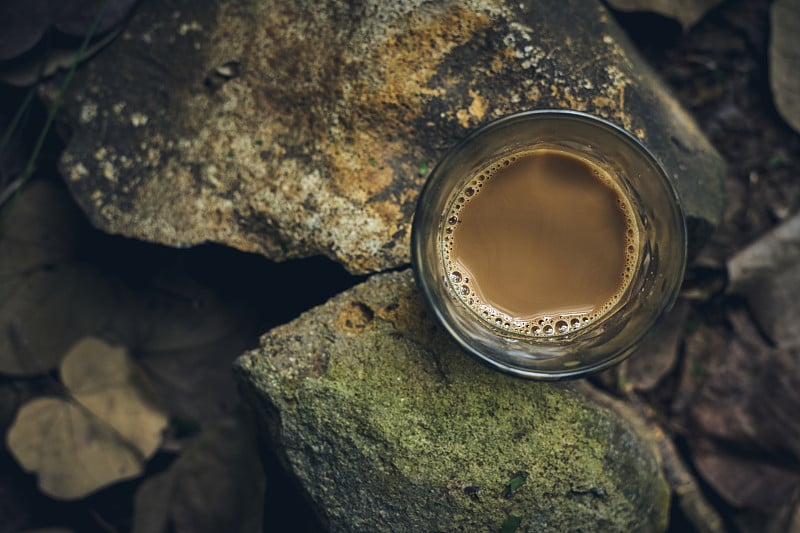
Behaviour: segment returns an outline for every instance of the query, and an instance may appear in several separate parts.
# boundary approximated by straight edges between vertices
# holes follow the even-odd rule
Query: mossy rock
[[[470,359],[433,322],[416,291],[410,271],[378,275],[264,336],[260,347],[237,360],[236,371],[245,396],[256,409],[262,425],[289,471],[298,478],[331,531],[367,532],[472,531],[660,531],[666,527],[670,497],[655,452],[624,418],[588,399],[575,385],[524,381],[495,372]]]

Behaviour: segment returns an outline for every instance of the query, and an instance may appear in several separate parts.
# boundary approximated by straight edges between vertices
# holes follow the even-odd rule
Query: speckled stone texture
[[[298,477],[331,532],[497,531],[518,524],[516,531],[655,532],[665,529],[670,497],[654,451],[633,424],[602,406],[595,391],[591,400],[575,385],[523,381],[488,370],[471,359],[435,326],[415,288],[410,271],[378,275],[263,336],[260,347],[237,360],[236,371],[243,392],[288,469]]]
[[[505,114],[535,108],[568,108],[593,112],[626,128],[648,145],[675,179],[684,201],[692,248],[697,248],[721,217],[723,162],[635,51],[598,1],[402,0],[262,2],[239,0],[204,2],[142,0],[123,34],[77,72],[59,119],[72,134],[60,165],[72,191],[97,228],[178,247],[211,240],[278,259],[325,253],[357,273],[378,271],[408,263],[410,224],[417,196],[426,174],[445,151],[475,127]],[[58,80],[42,89],[43,96],[54,99]]]

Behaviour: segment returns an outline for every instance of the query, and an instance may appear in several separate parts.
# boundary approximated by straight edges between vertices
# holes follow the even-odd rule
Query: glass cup
[[[477,130],[446,154],[433,170],[420,195],[414,217],[411,240],[412,261],[418,286],[438,321],[465,350],[496,369],[525,378],[552,380],[583,377],[620,362],[632,352],[644,337],[672,306],[683,279],[686,260],[686,227],[680,200],[671,180],[655,157],[633,136],[610,122],[582,112],[562,110],[537,110],[510,115],[490,123]],[[518,152],[528,151],[538,146],[557,149],[601,167],[613,178],[631,205],[639,235],[638,260],[626,289],[610,310],[586,326],[544,336],[520,334],[486,320],[460,298],[449,278],[446,265],[444,242],[450,208],[471,179],[493,162]]]

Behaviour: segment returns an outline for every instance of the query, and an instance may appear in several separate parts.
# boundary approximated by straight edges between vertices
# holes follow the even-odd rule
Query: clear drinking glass
[[[421,193],[414,217],[411,240],[413,265],[418,286],[437,319],[455,340],[473,356],[495,368],[521,377],[552,380],[582,377],[619,362],[629,355],[646,334],[672,306],[683,279],[686,260],[686,227],[680,200],[672,182],[658,161],[636,138],[612,123],[585,113],[563,110],[536,110],[507,116],[478,129],[444,156],[432,172]],[[633,208],[639,232],[638,262],[633,276],[623,295],[609,312],[583,328],[546,336],[531,336],[514,333],[484,320],[459,298],[448,278],[443,251],[443,241],[448,211],[455,197],[478,170],[495,160],[539,145],[557,148],[590,161],[604,169],[616,180]]]

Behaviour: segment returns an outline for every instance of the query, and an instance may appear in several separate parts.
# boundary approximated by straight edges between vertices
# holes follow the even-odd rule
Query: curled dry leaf
[[[796,214],[733,256],[728,263],[729,279],[728,291],[745,297],[755,318],[764,332],[780,347],[800,346],[800,323],[797,319],[800,314],[800,214]]]
[[[69,347],[85,335],[101,331],[111,314],[113,293],[107,282],[94,268],[75,259],[76,235],[80,219],[77,209],[63,189],[45,181],[33,181],[21,192],[15,201],[5,205],[0,233],[0,373],[14,375],[34,375],[52,370]]]
[[[134,365],[124,349],[111,346],[96,338],[87,338],[79,342],[62,361],[61,374],[70,398],[44,397],[30,401],[21,408],[7,435],[7,447],[24,469],[37,473],[40,490],[58,499],[77,499],[111,483],[139,475],[148,459],[157,449],[167,422],[166,416],[150,401],[138,380]]]
[[[688,29],[698,22],[706,13],[724,0],[608,0],[608,3],[615,9],[622,11],[639,11],[652,12],[675,20],[680,23],[684,30]]]
[[[264,480],[254,434],[250,421],[242,416],[219,419],[205,429],[186,446],[181,455],[165,473],[150,478],[141,485],[135,500],[133,533],[212,533],[223,531],[230,533],[261,531],[264,495]]]
[[[791,127],[800,133],[800,77],[797,73],[800,68],[800,48],[797,37],[800,32],[800,0],[776,0],[771,7],[771,35],[769,52],[770,70],[770,82],[776,107],[781,115]]]

